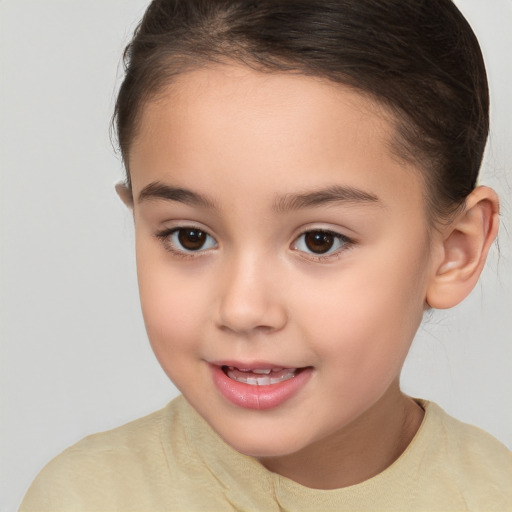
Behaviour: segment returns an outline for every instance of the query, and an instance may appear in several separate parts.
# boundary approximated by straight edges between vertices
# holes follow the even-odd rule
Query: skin
[[[143,313],[151,345],[164,370],[198,412],[224,440],[240,452],[256,457],[269,469],[309,487],[329,489],[356,484],[381,472],[403,452],[420,426],[424,410],[400,391],[398,375],[427,305],[449,307],[467,295],[477,279],[497,228],[497,200],[491,189],[479,188],[469,200],[467,211],[442,229],[432,229],[425,212],[425,192],[419,169],[397,159],[390,149],[394,127],[384,110],[357,93],[317,78],[273,73],[265,74],[237,65],[214,65],[183,74],[157,100],[145,106],[129,157],[133,193],[119,187],[120,195],[133,210],[136,230],[137,267]],[[213,384],[210,362],[225,361],[265,362],[284,367],[310,367],[311,376],[300,390],[280,406],[264,410],[245,409],[229,402]],[[289,195],[302,195],[335,187],[353,188],[375,199],[319,201],[316,205],[290,204]],[[328,255],[314,255],[304,243],[304,231],[325,229],[346,236]],[[209,234],[204,250],[185,252],[175,237],[161,232],[193,226]],[[200,203],[189,196],[155,197],[155,184],[191,191],[205,199]]]

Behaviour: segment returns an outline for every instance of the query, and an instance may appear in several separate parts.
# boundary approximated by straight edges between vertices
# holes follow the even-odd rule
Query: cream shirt
[[[183,397],[178,397],[162,410],[113,430],[88,437],[66,450],[47,465],[32,484],[21,506],[20,512],[79,512],[222,511],[281,511],[313,511],[317,512],[364,511],[416,512],[421,511],[512,511],[512,453],[489,434],[453,419],[434,403],[421,402],[426,412],[421,427],[405,452],[386,470],[369,480],[346,488],[331,490],[318,490],[307,488],[267,470],[255,459],[240,454],[223,442],[186,401]]]

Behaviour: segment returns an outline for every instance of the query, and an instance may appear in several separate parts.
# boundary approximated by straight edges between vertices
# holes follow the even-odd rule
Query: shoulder
[[[485,471],[497,472],[501,474],[504,470],[512,471],[512,452],[503,444],[491,435],[478,427],[465,423],[456,419],[449,415],[436,404],[432,403],[429,406],[435,416],[440,428],[440,433],[448,451],[449,456],[470,466],[477,465]]]
[[[231,466],[218,461],[224,460],[227,453],[236,463],[243,455],[234,456],[231,449],[225,446],[183,397],[179,396],[163,409],[147,416],[110,431],[89,436],[66,450],[54,459],[41,471],[24,498],[19,512],[121,512],[202,510],[225,511],[231,502],[226,500],[226,491],[232,483],[237,499],[246,499],[246,493],[238,494],[239,467],[230,480]],[[249,476],[250,488],[254,487],[254,483]],[[230,482],[225,485],[219,475]]]
[[[122,503],[135,495],[142,497],[148,494],[157,493],[167,466],[165,454],[161,446],[161,437],[162,425],[167,418],[173,415],[176,405],[174,400],[166,408],[112,430],[88,436],[63,452],[46,465],[31,486],[24,499],[20,511],[65,510],[104,510],[115,506],[121,509],[132,510],[133,503]]]
[[[443,485],[451,488],[451,492],[456,492],[468,505],[468,510],[512,510],[512,452],[504,445],[488,433],[477,427],[462,422],[450,416],[434,403],[426,403],[426,408],[430,423],[428,435],[431,452],[427,458],[431,462],[430,471],[434,480],[438,482],[444,481]]]

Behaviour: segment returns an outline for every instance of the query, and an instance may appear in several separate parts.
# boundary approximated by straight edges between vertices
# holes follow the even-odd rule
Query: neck
[[[409,397],[400,393],[398,381],[391,386],[380,400],[350,424],[331,435],[295,453],[283,456],[259,459],[261,463],[268,469],[307,487],[319,489],[336,489],[360,483],[380,473],[392,464],[403,452],[411,442],[422,421],[424,413],[423,409]]]

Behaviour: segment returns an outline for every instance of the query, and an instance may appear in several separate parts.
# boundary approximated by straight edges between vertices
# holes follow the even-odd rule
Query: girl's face
[[[258,72],[242,67],[225,65],[199,69],[181,76],[158,100],[145,107],[130,155],[134,202],[138,274],[143,312],[151,345],[164,370],[198,412],[236,450],[259,457],[291,454],[334,436],[342,436],[381,404],[399,403],[398,375],[424,311],[426,292],[433,271],[422,181],[418,170],[398,160],[389,149],[394,129],[382,110],[357,93],[317,78]]]

